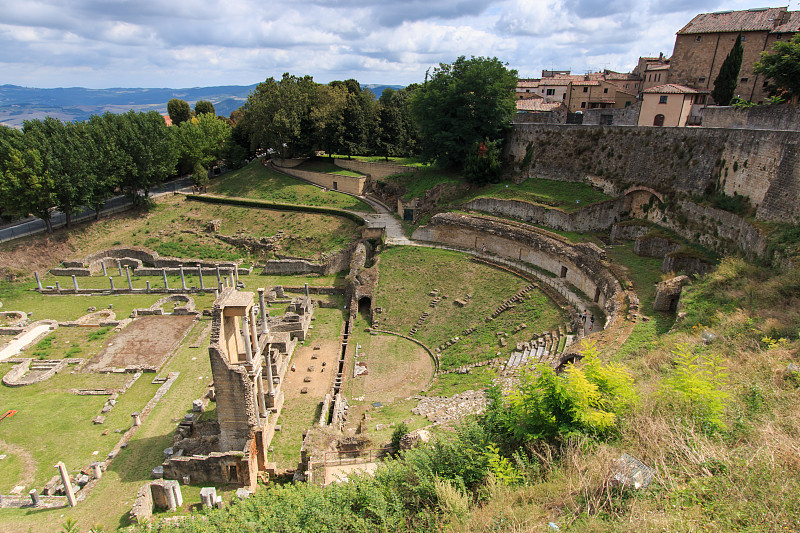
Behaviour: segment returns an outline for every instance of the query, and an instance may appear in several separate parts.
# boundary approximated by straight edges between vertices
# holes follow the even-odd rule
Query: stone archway
[[[648,208],[643,207],[651,205],[654,199],[663,202],[663,195],[654,189],[644,186],[635,186],[627,189],[624,193],[624,211],[628,212],[632,218],[646,218]]]
[[[358,314],[363,316],[363,317],[368,323],[372,323],[372,304],[370,296],[362,296],[358,301],[358,305],[357,310]]]

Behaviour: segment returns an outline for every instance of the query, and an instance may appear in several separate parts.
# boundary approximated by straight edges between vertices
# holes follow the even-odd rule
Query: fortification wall
[[[625,108],[599,109],[588,109],[583,111],[583,125],[601,125],[601,115],[611,116],[611,125],[620,126],[637,126],[641,107],[641,101]]]
[[[725,107],[708,107],[703,110],[703,127],[710,128],[739,128],[773,130],[785,130],[800,131],[800,106],[785,104],[777,105],[759,106],[742,109],[731,106]]]
[[[537,177],[568,181],[591,181],[597,178],[613,183],[618,192],[635,185],[644,185],[675,199],[682,196],[699,195],[715,188],[730,196],[737,194],[746,196],[756,209],[756,218],[760,220],[800,223],[800,167],[798,152],[799,137],[795,132],[712,128],[637,128],[622,126],[585,126],[530,124],[516,124],[510,134],[506,155],[509,161],[516,164],[521,177]]]
[[[328,173],[299,170],[295,168],[280,167],[281,171],[289,175],[302,179],[331,190],[335,190],[361,196],[367,181],[367,176],[354,177]]]

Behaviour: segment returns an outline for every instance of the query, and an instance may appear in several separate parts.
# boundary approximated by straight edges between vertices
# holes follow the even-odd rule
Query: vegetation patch
[[[514,200],[556,207],[567,212],[572,212],[591,204],[611,199],[613,198],[600,190],[588,184],[579,182],[570,182],[537,178],[529,178],[519,184],[507,183],[492,184],[470,193],[461,200],[465,203],[477,198],[492,198]]]

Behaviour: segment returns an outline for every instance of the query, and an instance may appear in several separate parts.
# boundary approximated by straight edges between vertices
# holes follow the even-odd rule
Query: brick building
[[[762,75],[756,75],[753,71],[754,66],[763,51],[770,51],[775,43],[789,39],[800,30],[800,11],[790,11],[785,7],[777,7],[699,14],[677,33],[674,50],[670,59],[669,83],[683,85],[696,89],[711,90],[723,62],[733,47],[737,35],[741,34],[744,51],[739,80],[735,94],[743,99],[759,103],[767,97],[766,83]]]

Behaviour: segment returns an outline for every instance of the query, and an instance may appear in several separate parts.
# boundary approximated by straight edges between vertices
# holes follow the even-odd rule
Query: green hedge
[[[225,197],[202,195],[204,196],[187,195],[185,199],[208,203],[260,208],[288,211],[303,212],[321,214],[326,214],[348,218],[360,225],[365,225],[365,220],[360,216],[351,212],[335,208],[276,203],[267,201],[229,197]]]

